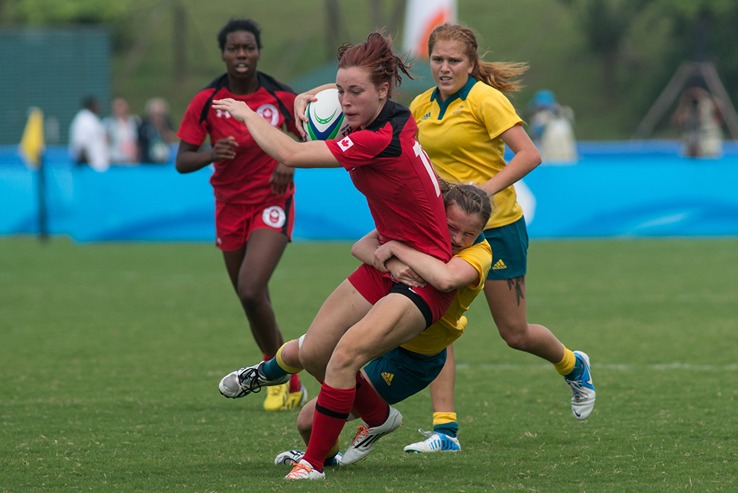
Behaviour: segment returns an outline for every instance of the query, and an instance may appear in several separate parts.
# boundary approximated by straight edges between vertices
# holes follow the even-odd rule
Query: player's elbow
[[[357,259],[363,262],[362,258],[361,257],[361,249],[359,245],[359,242],[357,242],[352,245],[351,250],[351,255]]]
[[[284,165],[291,168],[295,168],[299,167],[305,159],[305,156],[299,142],[290,140],[284,145],[280,146],[274,150],[272,157]]]
[[[436,280],[434,287],[440,291],[445,292],[450,292],[456,290],[458,286],[456,280],[450,277],[443,277]]]
[[[190,173],[198,169],[197,165],[194,162],[192,153],[188,152],[178,152],[175,158],[175,167],[179,174],[183,174]]]
[[[534,145],[529,153],[528,159],[530,163],[530,168],[533,169],[542,163],[542,158],[540,152]]]
[[[178,173],[183,174],[187,173],[190,171],[187,167],[182,161],[181,159],[177,158],[175,162],[175,167]]]
[[[281,163],[290,168],[296,168],[300,167],[300,161],[295,156],[286,154],[277,158],[277,161]]]

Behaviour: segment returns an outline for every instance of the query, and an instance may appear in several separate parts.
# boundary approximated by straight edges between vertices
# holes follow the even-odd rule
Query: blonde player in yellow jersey
[[[354,245],[352,252],[359,260],[390,272],[398,280],[412,286],[428,284],[447,292],[456,291],[453,301],[441,319],[413,339],[369,362],[357,376],[357,385],[367,385],[376,390],[356,401],[353,414],[362,417],[363,423],[341,460],[341,464],[349,464],[364,458],[371,450],[378,439],[401,425],[402,418],[398,411],[389,405],[401,401],[425,388],[443,368],[446,355],[446,347],[463,334],[467,322],[465,313],[474,299],[482,290],[487,273],[491,266],[491,253],[489,245],[480,235],[491,213],[491,205],[482,189],[469,185],[457,185],[444,192],[444,200],[454,256],[447,264],[396,241],[380,244],[376,231],[368,234]],[[276,385],[290,374],[301,370],[299,359],[299,341],[293,340],[283,345],[274,359],[251,367],[240,369],[225,376],[219,386],[221,393],[227,397],[237,398],[259,391],[262,386]],[[298,429],[306,444],[309,440],[315,404],[315,399],[304,407],[298,419]],[[302,459],[303,451],[291,450],[278,454],[275,463],[292,465]],[[335,465],[337,461],[338,444],[329,454],[325,465]]]
[[[541,163],[540,154],[523,127],[523,122],[503,92],[519,90],[519,85],[515,79],[528,69],[525,63],[487,63],[479,58],[476,36],[468,27],[456,24],[444,24],[434,29],[429,37],[428,48],[431,70],[436,86],[417,96],[409,106],[419,127],[418,140],[429,156],[439,176],[452,183],[473,183],[485,190],[495,205],[484,232],[493,252],[492,266],[484,288],[490,311],[501,336],[511,348],[531,353],[552,363],[570,386],[572,414],[579,420],[587,419],[594,406],[595,391],[591,378],[588,354],[567,349],[549,329],[542,325],[529,323],[527,319],[525,278],[527,259],[528,236],[522,210],[516,199],[514,184]],[[406,446],[408,452],[430,452],[459,449],[453,394],[455,376],[453,350],[449,354],[443,373],[430,385],[434,412],[434,432],[425,440]],[[504,159],[505,145],[514,155],[507,164]]]

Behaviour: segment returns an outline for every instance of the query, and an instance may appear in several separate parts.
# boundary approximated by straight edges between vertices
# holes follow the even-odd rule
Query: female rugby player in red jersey
[[[417,127],[408,109],[391,100],[393,85],[399,85],[408,68],[392,50],[392,39],[373,32],[364,43],[339,47],[336,84],[342,109],[353,132],[338,141],[296,142],[273,128],[243,103],[232,99],[215,100],[212,107],[228,112],[238,120],[244,121],[256,142],[270,155],[287,166],[308,168],[323,167],[343,167],[348,171],[354,184],[366,197],[381,242],[397,240],[446,263],[451,257],[450,239],[440,188],[430,162],[415,138]],[[349,278],[339,285],[324,303],[307,332],[300,353],[300,359],[306,369],[323,383],[317,399],[312,435],[305,456],[285,478],[290,479],[321,479],[324,460],[340,433],[356,399],[361,399],[362,388],[356,389],[356,374],[363,365],[375,357],[410,340],[439,319],[449,306],[452,296],[429,285],[411,287],[394,281],[390,275],[363,263]],[[387,420],[396,420],[396,416],[388,416]]]
[[[243,102],[255,111],[265,123],[276,130],[283,127],[298,136],[292,111],[295,95],[291,88],[256,70],[261,53],[260,27],[249,19],[232,19],[218,33],[218,42],[227,72],[194,96],[187,109],[178,132],[181,141],[176,159],[177,170],[181,173],[194,172],[214,163],[214,170],[211,179],[216,201],[216,246],[222,250],[227,272],[247,317],[254,338],[266,361],[273,357],[283,342],[269,296],[268,283],[292,235],[294,216],[294,201],[293,169],[282,164],[261,150],[242,123],[221,110],[212,108],[212,99],[226,97]],[[298,408],[307,398],[298,378],[292,378],[288,384],[270,387],[264,405],[264,410],[273,411]],[[211,146],[203,148],[202,144],[209,135]]]

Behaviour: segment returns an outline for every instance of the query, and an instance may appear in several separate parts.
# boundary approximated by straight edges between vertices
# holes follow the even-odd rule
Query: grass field
[[[471,307],[469,332],[456,344],[459,364],[457,398],[463,451],[457,454],[407,455],[401,447],[419,438],[416,429],[430,427],[430,404],[427,392],[399,404],[406,425],[382,441],[365,461],[342,470],[329,470],[325,482],[288,484],[281,479],[288,470],[272,465],[275,453],[300,445],[292,413],[265,414],[261,409],[261,395],[234,401],[220,397],[216,385],[223,374],[259,358],[215,247],[202,244],[124,244],[78,245],[59,237],[44,245],[31,238],[1,238],[0,243],[0,362],[1,368],[0,491],[117,491],[278,492],[305,491],[399,492],[578,491],[607,492],[736,491],[738,366],[738,239],[619,240],[532,242],[528,281],[530,318],[551,327],[567,346],[590,353],[599,401],[589,421],[577,422],[570,415],[568,387],[549,365],[531,356],[507,349],[496,333],[483,301]],[[291,246],[272,281],[272,296],[284,334],[290,338],[300,335],[327,294],[354,266],[347,243],[299,243]],[[355,426],[347,426],[342,439],[348,440]],[[318,385],[308,380],[308,388],[314,396]]]

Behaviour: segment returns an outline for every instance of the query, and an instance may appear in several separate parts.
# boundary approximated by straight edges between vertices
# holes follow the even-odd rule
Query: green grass
[[[0,397],[0,461],[0,491],[238,491],[467,492],[512,491],[559,492],[736,491],[735,466],[738,450],[735,425],[738,330],[737,239],[619,240],[532,242],[528,280],[530,320],[547,324],[570,348],[586,350],[591,356],[599,403],[589,420],[577,423],[570,415],[567,387],[551,367],[534,357],[507,349],[497,335],[483,301],[471,307],[469,332],[457,343],[458,372],[457,399],[463,452],[428,456],[403,454],[402,446],[419,438],[414,429],[430,427],[430,402],[426,391],[400,404],[406,426],[382,440],[369,458],[350,468],[329,471],[325,482],[286,484],[281,478],[287,471],[272,464],[274,454],[299,445],[294,413],[267,414],[261,411],[261,396],[234,401],[221,398],[215,386],[222,375],[239,366],[259,358],[215,247],[203,244],[120,244],[78,245],[59,237],[44,245],[31,238],[4,238],[0,240]],[[298,243],[290,246],[270,285],[277,315],[286,337],[300,336],[326,295],[354,266],[347,243]],[[315,396],[317,385],[308,379],[309,391]],[[353,426],[348,425],[342,438],[348,439]]]

